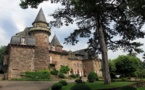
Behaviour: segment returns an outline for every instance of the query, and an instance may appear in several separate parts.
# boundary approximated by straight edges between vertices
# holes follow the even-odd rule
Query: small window
[[[50,55],[50,63],[52,63],[52,57]]]
[[[79,67],[79,64],[77,64],[77,67]]]
[[[76,67],[76,64],[74,62],[74,67]]]
[[[52,47],[52,51],[55,51],[55,47],[53,45]]]
[[[26,38],[22,37],[24,38],[21,38],[21,45],[26,45]]]

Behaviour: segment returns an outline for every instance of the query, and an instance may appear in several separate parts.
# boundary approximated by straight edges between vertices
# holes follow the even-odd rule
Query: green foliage
[[[139,69],[143,68],[142,67],[141,61],[136,57],[128,55],[127,56],[123,55],[122,55],[117,58],[115,60],[116,72],[123,76],[128,76],[132,73],[138,70]]]
[[[63,73],[59,73],[58,76],[60,78],[65,78],[65,75]]]
[[[53,75],[57,75],[59,71],[58,70],[57,71],[55,67],[50,73]]]
[[[29,79],[30,80],[49,80],[50,78],[50,72],[45,70],[41,71],[33,72],[25,72],[25,78]]]
[[[76,79],[75,82],[78,83],[82,83],[84,82],[80,79]]]
[[[115,73],[116,69],[115,64],[113,60],[109,60],[109,67],[110,75],[112,79],[115,79],[116,78],[115,74],[116,76],[116,71]]]
[[[76,74],[71,74],[70,77],[74,78],[78,78],[80,76],[78,74],[74,75]]]
[[[97,80],[99,80],[99,79],[96,73],[94,72],[90,72],[88,75],[88,80],[89,82],[93,82]]]
[[[4,56],[6,48],[6,46],[1,46],[0,49],[0,66],[4,65],[3,64]]]
[[[129,79],[127,78],[122,77],[121,80],[124,81],[129,81]]]
[[[126,86],[124,87],[123,87],[119,90],[137,90],[137,88],[130,86]]]
[[[129,75],[132,77],[138,77],[138,73],[136,72],[134,72]]]
[[[62,80],[58,82],[60,83],[64,86],[65,86],[69,83],[66,82],[68,81]]]
[[[52,85],[51,90],[61,90],[61,89],[63,85],[60,83],[54,83],[56,84]]]
[[[91,89],[88,85],[84,84],[78,84],[74,85],[71,89],[72,90],[91,90]]]
[[[70,70],[68,66],[61,66],[60,71],[62,73],[63,73],[67,74],[69,71]]]

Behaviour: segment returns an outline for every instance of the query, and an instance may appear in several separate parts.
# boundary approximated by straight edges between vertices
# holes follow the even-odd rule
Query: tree
[[[4,65],[3,64],[5,51],[6,50],[6,46],[1,46],[0,49],[0,66]]]
[[[116,78],[115,73],[116,75],[116,69],[114,60],[109,60],[109,68],[111,79]]]
[[[69,37],[65,39],[67,44],[68,43],[75,44],[80,40],[78,40],[78,36],[82,37],[89,38],[89,43],[88,41],[89,46],[89,50],[91,50],[92,55],[94,55],[99,52],[102,54],[102,63],[103,67],[104,83],[107,84],[111,83],[109,68],[108,63],[108,52],[107,54],[108,49],[116,51],[119,48],[124,48],[124,50],[133,50],[133,49],[137,52],[139,52],[138,47],[142,45],[141,43],[136,42],[132,41],[138,38],[144,38],[145,33],[144,32],[140,30],[144,23],[145,19],[145,15],[143,5],[145,5],[145,1],[143,0],[91,0],[48,0],[54,3],[61,3],[64,7],[61,9],[56,10],[52,15],[52,16],[57,20],[50,23],[52,24],[50,25],[59,27],[65,24],[66,25],[68,26],[69,24],[74,22],[74,18],[76,18],[75,21],[77,23],[78,27],[73,33],[71,33]],[[22,0],[20,6],[23,8],[28,8],[28,6],[32,6],[30,7],[35,8],[42,2],[47,0],[26,0],[24,1]],[[114,36],[118,36],[118,38],[114,38]]]
[[[68,66],[61,66],[60,71],[60,73],[65,73],[66,75],[69,71],[70,70]]]
[[[141,60],[140,62],[139,58],[132,56],[126,55],[128,56],[123,55],[119,56],[119,57],[115,59],[115,62],[116,72],[125,77],[130,75],[132,73],[138,70],[139,69],[143,68],[142,67]]]

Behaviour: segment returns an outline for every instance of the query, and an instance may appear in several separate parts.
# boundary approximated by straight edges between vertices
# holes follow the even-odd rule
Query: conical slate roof
[[[42,22],[47,23],[45,16],[43,12],[42,8],[41,8],[38,14],[37,15],[37,16],[34,22],[33,23],[33,24],[37,22]]]
[[[56,46],[62,46],[59,41],[56,35],[55,34],[51,42],[51,45]]]

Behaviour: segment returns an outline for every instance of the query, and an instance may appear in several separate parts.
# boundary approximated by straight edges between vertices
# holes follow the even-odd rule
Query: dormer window
[[[26,38],[22,37],[21,39],[21,43],[19,44],[23,45],[26,45]]]
[[[52,51],[55,51],[55,46],[52,46]]]

